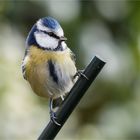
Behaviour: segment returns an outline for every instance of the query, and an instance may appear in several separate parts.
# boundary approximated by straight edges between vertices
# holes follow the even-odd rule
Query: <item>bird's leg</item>
[[[90,80],[89,79],[83,72],[85,70],[78,70],[74,76],[74,78],[78,76],[79,78],[79,76],[83,76],[86,80]]]
[[[53,100],[54,99],[50,98],[49,106],[50,110],[50,117],[51,121],[55,123],[56,125],[61,126],[61,124],[56,121],[57,117],[56,119],[55,112],[53,110]]]

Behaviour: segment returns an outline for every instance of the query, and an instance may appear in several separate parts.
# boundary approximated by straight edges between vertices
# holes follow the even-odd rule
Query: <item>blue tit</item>
[[[50,115],[51,119],[55,124],[59,125],[59,124],[56,120],[55,116],[54,105],[53,101],[59,99],[64,100],[64,97],[67,95],[74,84],[76,80],[75,76],[77,72],[77,70],[75,64],[75,59],[74,55],[70,49],[68,47],[65,42],[67,40],[64,36],[64,33],[62,28],[58,22],[58,21],[51,17],[46,17],[38,20],[33,26],[27,37],[26,42],[26,46],[25,55],[23,59],[22,66],[22,70],[24,78],[28,81],[32,89],[37,95],[48,98],[49,96],[50,102]],[[57,106],[61,105],[58,102]]]

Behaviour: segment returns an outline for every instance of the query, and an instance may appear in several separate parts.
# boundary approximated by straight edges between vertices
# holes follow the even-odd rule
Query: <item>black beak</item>
[[[63,36],[61,37],[60,38],[61,41],[66,41],[67,39],[67,38]]]

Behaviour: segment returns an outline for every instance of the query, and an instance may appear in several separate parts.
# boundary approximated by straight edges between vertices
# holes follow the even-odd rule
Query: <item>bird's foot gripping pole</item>
[[[50,110],[50,120],[54,123],[59,126],[61,126],[61,124],[57,122],[57,118],[54,111],[53,110],[53,100],[54,99],[50,98],[49,106]]]
[[[75,73],[74,78],[78,76],[78,77],[82,76],[83,77],[87,80],[89,80],[89,79],[84,73],[83,74],[84,70],[78,70],[76,74]]]

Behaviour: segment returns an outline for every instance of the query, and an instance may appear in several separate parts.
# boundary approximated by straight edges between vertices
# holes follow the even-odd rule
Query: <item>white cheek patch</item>
[[[35,38],[37,42],[41,47],[46,48],[55,49],[58,45],[58,40],[54,38],[49,36],[49,35],[39,32],[35,32],[35,34],[34,32]]]

